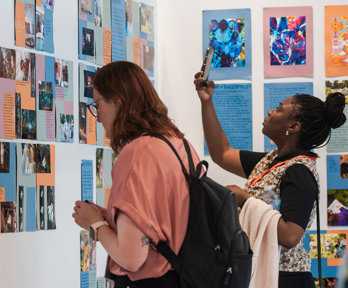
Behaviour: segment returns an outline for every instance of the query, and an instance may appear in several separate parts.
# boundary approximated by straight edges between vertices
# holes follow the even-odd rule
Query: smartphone
[[[213,56],[214,49],[210,47],[209,46],[206,50],[204,59],[202,68],[203,74],[202,78],[206,81],[208,80],[208,78],[210,70],[212,60]]]

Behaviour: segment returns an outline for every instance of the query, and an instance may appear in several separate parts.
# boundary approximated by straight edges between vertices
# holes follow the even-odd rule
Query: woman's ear
[[[289,133],[292,134],[298,134],[296,133],[300,132],[301,128],[301,123],[297,121],[292,124],[291,125],[288,129]]]

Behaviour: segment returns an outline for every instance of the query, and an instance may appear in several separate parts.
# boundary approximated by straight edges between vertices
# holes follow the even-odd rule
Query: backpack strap
[[[184,138],[183,140],[185,147],[186,152],[187,152],[190,165],[190,174],[188,174],[188,173],[182,161],[182,160],[176,150],[172,144],[167,138],[162,135],[157,134],[153,133],[149,133],[144,135],[149,136],[157,138],[162,140],[167,143],[178,159],[181,165],[182,169],[182,171],[188,183],[190,183],[190,178],[191,170],[194,171],[194,166],[189,146],[186,140]],[[166,258],[171,265],[174,270],[178,273],[180,273],[181,267],[180,258],[173,251],[166,242],[162,241],[161,241],[156,245],[152,245],[160,254]]]
[[[321,248],[320,229],[320,221],[319,204],[319,200],[318,198],[319,190],[318,188],[318,193],[315,194],[316,205],[317,231],[317,248],[318,266],[319,284],[319,288],[322,288],[322,284],[321,265]]]
[[[148,133],[144,135],[147,136],[149,136],[157,138],[162,140],[167,143],[176,156],[180,163],[182,168],[182,171],[187,181],[189,182],[190,177],[178,153],[172,144],[167,138],[162,135],[153,133]],[[182,140],[184,140],[184,144],[187,143],[185,139]],[[192,161],[192,156],[190,152],[191,159]],[[190,174],[191,172],[191,165],[190,167]],[[186,150],[186,145],[185,148]],[[193,161],[192,164],[193,166]],[[189,147],[188,148],[189,150]]]

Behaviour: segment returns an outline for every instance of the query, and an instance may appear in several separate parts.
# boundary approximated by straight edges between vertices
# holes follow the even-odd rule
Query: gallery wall
[[[141,1],[155,7],[155,34],[157,40],[155,46],[155,69],[154,82],[160,96],[168,107],[170,116],[193,144],[201,158],[209,161],[209,176],[223,184],[236,184],[242,186],[245,180],[228,173],[215,165],[208,156],[204,156],[204,139],[201,121],[200,102],[193,86],[193,75],[200,69],[202,61],[202,10],[251,8],[252,54],[252,80],[228,80],[223,83],[250,83],[252,87],[252,130],[254,151],[264,151],[264,138],[261,131],[264,114],[264,83],[291,82],[313,82],[314,95],[325,99],[325,68],[324,45],[324,5],[347,5],[345,0],[328,1],[306,0],[287,1],[283,0],[270,0],[260,1],[256,0],[234,1],[221,0],[217,1],[199,0],[186,1],[180,0]],[[53,287],[68,287],[75,288],[80,287],[80,229],[73,221],[71,216],[75,200],[81,199],[81,160],[95,160],[95,146],[78,144],[78,134],[76,129],[74,143],[56,143],[56,222],[57,226],[56,230],[4,234],[0,235],[0,287],[26,287],[30,288]],[[265,79],[263,75],[263,7],[286,7],[288,6],[313,6],[313,48],[314,70],[313,77],[299,78]],[[55,4],[54,17],[54,35],[55,57],[73,61],[74,87],[74,114],[78,119],[78,24],[77,20],[78,8],[74,0],[57,0]],[[15,49],[13,20],[14,10],[13,0],[2,0],[0,12],[0,46]],[[327,187],[326,172],[326,147],[316,151],[321,157],[318,161],[318,170],[321,177],[321,192],[325,193]],[[105,268],[105,253],[98,242],[97,253],[97,276],[102,276]],[[323,212],[321,216],[322,228],[327,230],[327,197],[322,197],[320,205]],[[41,55],[53,55],[41,51]],[[335,77],[340,80],[348,77]]]

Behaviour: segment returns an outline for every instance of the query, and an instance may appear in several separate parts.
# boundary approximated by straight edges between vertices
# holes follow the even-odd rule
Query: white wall
[[[155,24],[157,31],[155,35],[157,42],[155,47],[157,72],[155,79],[159,93],[168,107],[172,117],[203,158],[203,133],[201,124],[200,103],[193,87],[193,75],[200,68],[202,59],[202,10],[219,9],[251,8],[252,20],[252,38],[253,78],[252,82],[253,96],[253,120],[254,150],[263,151],[263,137],[261,133],[261,126],[263,119],[263,79],[262,23],[263,7],[292,6],[313,5],[314,23],[314,79],[276,79],[271,82],[298,81],[314,81],[314,94],[323,98],[325,85],[324,60],[324,5],[347,4],[346,0],[319,1],[315,0],[295,0],[291,1],[277,0],[262,1],[258,0],[230,1],[224,0],[215,1],[207,0],[158,0]],[[56,213],[57,229],[49,231],[27,232],[0,235],[0,288],[20,287],[37,288],[49,287],[56,288],[66,287],[76,288],[80,286],[79,275],[79,229],[74,223],[71,216],[75,200],[80,199],[80,164],[82,159],[91,159],[95,161],[95,147],[78,144],[78,136],[75,132],[75,144],[56,143]],[[55,57],[74,61],[74,74],[75,116],[78,116],[78,53],[77,1],[67,0],[56,0],[54,16],[54,33]],[[1,0],[0,15],[0,47],[17,48],[14,44],[13,14],[14,16],[13,0]],[[243,185],[242,179],[232,176],[214,165],[208,156],[210,167],[209,175],[223,184],[234,183]],[[318,162],[322,188],[322,195],[326,195],[326,167],[325,150],[320,150],[322,157]],[[98,245],[98,262],[97,273],[99,277],[103,274],[105,255]],[[326,197],[322,197],[321,206],[323,212],[326,205]],[[156,0],[142,1],[154,6]],[[321,219],[325,230],[326,217],[324,214]]]

